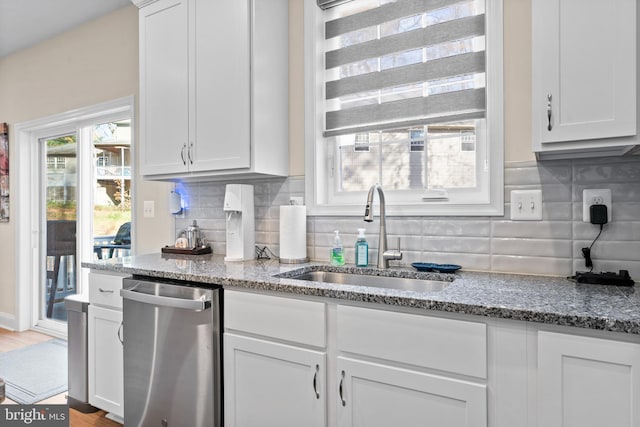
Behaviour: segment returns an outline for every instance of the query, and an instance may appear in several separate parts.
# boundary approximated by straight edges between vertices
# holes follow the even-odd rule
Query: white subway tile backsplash
[[[567,275],[571,272],[572,262],[571,258],[536,257],[526,256],[493,255],[491,267],[492,271],[508,273],[516,273],[535,274],[557,276],[563,276]]]
[[[635,280],[640,280],[640,156],[633,158],[582,159],[538,162],[513,162],[505,164],[505,215],[500,217],[387,217],[387,228],[390,248],[396,246],[396,238],[400,236],[404,259],[394,265],[408,265],[412,262],[456,263],[471,270],[569,276],[576,270],[585,270],[581,248],[590,245],[600,228],[582,221],[582,190],[586,188],[608,188],[612,189],[613,215],[593,249],[594,271],[627,269]],[[226,182],[203,183],[176,184],[176,191],[181,193],[188,207],[184,218],[176,220],[176,233],[185,228],[193,219],[197,219],[207,239],[214,242],[214,253],[225,253],[225,218],[222,209]],[[370,248],[370,262],[373,266],[377,257],[379,221],[377,215],[372,223],[366,223],[361,217],[307,217],[307,254],[311,260],[328,262],[329,250],[333,244],[335,229],[340,230],[348,263],[353,263],[353,250],[358,228],[365,228]],[[256,243],[267,246],[277,254],[279,237],[279,205],[288,204],[290,196],[305,197],[305,177],[296,176],[285,179],[268,179],[249,182],[254,185],[256,225]],[[510,192],[515,189],[541,189],[543,200],[543,221],[510,221]]]
[[[572,223],[569,221],[509,221],[496,220],[492,222],[492,237],[517,238],[528,239],[526,238],[565,239],[571,239],[571,227]]]
[[[466,237],[444,237],[426,236],[422,238],[423,250],[427,252],[458,253],[490,253],[491,247],[490,238]]]
[[[572,182],[571,173],[571,163],[568,161],[552,161],[544,164],[533,162],[513,162],[505,168],[505,175],[504,177],[505,185],[534,185],[538,186],[547,184],[562,183],[570,184]]]
[[[572,247],[571,240],[551,239],[527,239],[505,238],[495,238],[491,240],[491,253],[494,255],[506,255],[531,256],[569,258],[572,256]]]
[[[422,234],[425,236],[456,236],[479,237],[490,237],[491,227],[489,218],[478,218],[473,220],[465,219],[458,220],[436,219],[427,218],[423,222]]]
[[[491,271],[491,256],[489,253],[483,254],[457,253],[448,253],[424,251],[422,255],[421,262],[425,262],[445,264],[456,264],[462,266],[463,269],[477,271]]]
[[[594,262],[597,260],[624,261],[640,261],[637,254],[640,254],[640,241],[601,241],[599,238],[591,248],[591,257]],[[588,241],[574,241],[574,253],[582,255],[581,248],[590,246],[593,240]]]

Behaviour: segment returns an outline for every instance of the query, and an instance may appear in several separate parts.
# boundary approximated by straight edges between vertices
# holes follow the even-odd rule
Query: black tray
[[[177,248],[174,246],[166,246],[160,249],[162,253],[182,254],[187,255],[200,255],[212,253],[212,249],[211,246],[207,246],[195,248]]]

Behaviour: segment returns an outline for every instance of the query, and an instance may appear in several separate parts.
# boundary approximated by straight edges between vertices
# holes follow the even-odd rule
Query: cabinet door
[[[195,172],[243,168],[250,168],[251,113],[250,108],[250,45],[251,23],[250,0],[193,0],[194,6],[190,11],[194,24],[195,56],[192,60],[192,110],[196,113],[191,116],[193,133],[190,142],[190,170]]]
[[[104,410],[121,417],[123,416],[123,349],[120,339],[121,335],[122,312],[103,308],[90,305],[88,311],[88,369],[89,403]]]
[[[539,386],[538,425],[546,427],[640,427],[640,349],[640,345],[636,344],[546,332],[538,332],[538,380]]]
[[[532,2],[533,60],[533,125],[534,141],[545,143],[619,137],[636,135],[636,0],[619,0],[608,2],[596,0],[545,0]],[[550,123],[547,114],[549,109],[551,116]]]
[[[399,368],[342,357],[338,357],[338,427],[382,427],[395,426],[410,427],[414,426],[463,427],[487,427],[487,402],[485,385],[437,376]]]
[[[225,333],[224,338],[224,403],[225,427],[302,427],[325,426],[325,353],[277,343]]]
[[[143,175],[183,172],[187,171],[187,152],[189,140],[188,129],[189,106],[188,91],[188,7],[187,0],[161,0],[141,9],[139,15],[140,57],[140,122],[141,154],[140,168]]]

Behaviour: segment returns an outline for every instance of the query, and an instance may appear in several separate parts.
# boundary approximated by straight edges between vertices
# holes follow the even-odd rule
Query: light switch
[[[542,220],[542,197],[541,190],[513,190],[511,193],[511,220],[518,221],[525,221]]]
[[[154,218],[155,216],[155,202],[153,201],[144,201],[143,208],[143,217],[146,218]]]

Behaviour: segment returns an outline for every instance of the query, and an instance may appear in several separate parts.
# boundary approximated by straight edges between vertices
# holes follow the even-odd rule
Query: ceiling
[[[0,0],[0,58],[25,48],[29,47],[72,28],[128,5],[132,5],[131,0]]]

